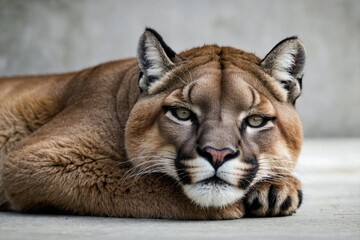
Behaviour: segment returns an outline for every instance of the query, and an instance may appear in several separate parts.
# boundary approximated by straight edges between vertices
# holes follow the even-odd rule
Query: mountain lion
[[[63,74],[6,78],[0,79],[0,209],[27,212],[56,210],[74,214],[127,217],[187,219],[232,219],[247,216],[281,216],[293,214],[302,202],[301,183],[292,175],[302,144],[302,127],[294,104],[301,93],[305,56],[304,45],[295,37],[287,38],[279,43],[262,59],[253,54],[229,47],[207,45],[177,54],[167,45],[156,31],[147,28],[139,40],[137,59],[128,59],[106,63],[77,72]]]

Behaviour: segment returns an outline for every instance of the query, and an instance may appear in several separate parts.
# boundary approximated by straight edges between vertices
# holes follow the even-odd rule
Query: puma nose
[[[229,148],[218,149],[208,146],[202,149],[198,148],[197,147],[197,151],[199,155],[203,157],[212,164],[212,166],[216,169],[220,167],[225,161],[235,158],[239,155],[239,151],[236,151],[236,152]]]

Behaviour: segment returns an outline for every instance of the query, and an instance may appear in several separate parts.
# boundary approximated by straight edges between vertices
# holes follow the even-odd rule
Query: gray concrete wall
[[[79,69],[106,61],[135,55],[138,38],[145,26],[150,26],[158,30],[173,49],[179,51],[207,43],[215,43],[234,46],[264,56],[280,39],[297,34],[304,42],[307,48],[308,57],[303,96],[298,102],[298,108],[304,124],[305,135],[309,137],[348,136],[360,136],[360,0],[318,0],[298,1],[284,0],[212,1],[199,0],[187,1],[162,1],[130,0],[126,1],[106,0],[60,0],[56,1],[44,0],[0,0],[0,75],[28,74],[37,73],[60,72]]]

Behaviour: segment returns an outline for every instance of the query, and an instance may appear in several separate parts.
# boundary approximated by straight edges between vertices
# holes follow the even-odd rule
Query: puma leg
[[[45,141],[38,144],[21,148],[9,154],[5,161],[2,176],[5,192],[13,210],[20,211],[38,211],[50,208],[76,214],[89,215],[127,217],[156,218],[191,219],[233,219],[242,217],[244,212],[243,206],[229,206],[221,209],[209,208],[202,208],[192,203],[172,179],[162,175],[153,174],[141,177],[136,180],[127,174],[129,170],[128,166],[123,168],[121,164],[105,156],[93,155],[79,151],[83,148],[74,147],[74,143]]]

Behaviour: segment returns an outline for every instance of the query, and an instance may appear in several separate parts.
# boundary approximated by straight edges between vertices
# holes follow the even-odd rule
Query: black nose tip
[[[197,151],[199,155],[209,161],[215,169],[219,168],[223,163],[227,161],[235,158],[239,155],[240,151],[235,151],[229,148],[218,149],[208,146],[202,149],[198,148],[197,147]]]

